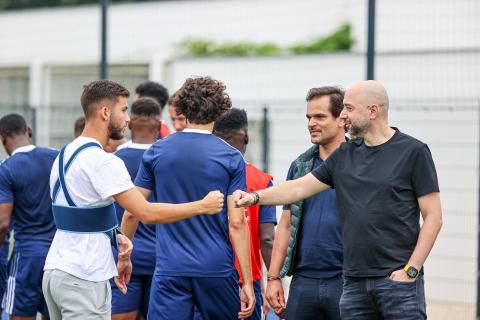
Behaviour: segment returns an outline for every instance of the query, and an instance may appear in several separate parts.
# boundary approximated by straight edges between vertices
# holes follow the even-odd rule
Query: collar
[[[207,130],[199,129],[194,129],[186,128],[181,132],[192,133],[208,134],[212,134],[213,133]]]
[[[77,142],[78,140],[80,145],[84,144],[88,142],[93,142],[97,143],[103,150],[103,147],[101,143],[97,140],[91,137],[82,136],[78,136],[74,141],[71,142]]]
[[[152,144],[142,144],[130,142],[127,146],[123,147],[126,148],[137,149],[146,150],[150,148]]]
[[[20,147],[14,150],[11,155],[12,156],[17,153],[22,152],[28,152],[32,150],[37,146],[33,145],[28,145],[26,146]]]

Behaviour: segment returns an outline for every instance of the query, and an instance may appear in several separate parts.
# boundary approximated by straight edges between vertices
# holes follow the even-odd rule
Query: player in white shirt
[[[55,220],[58,228],[48,254],[44,268],[43,289],[51,319],[111,319],[111,291],[108,279],[115,277],[115,281],[120,290],[126,291],[131,272],[130,254],[133,247],[129,239],[111,229],[99,231],[95,228],[111,223],[108,219],[113,202],[117,202],[144,223],[166,223],[173,222],[201,214],[213,214],[221,211],[224,204],[223,195],[217,191],[212,191],[201,200],[184,204],[149,203],[134,186],[122,160],[112,154],[106,153],[103,149],[109,138],[121,138],[129,120],[127,101],[130,92],[122,86],[109,80],[101,80],[90,83],[85,87],[80,101],[85,114],[86,124],[82,135],[64,148],[53,164],[50,181]],[[123,275],[119,279],[113,256],[110,242],[118,241],[119,255],[118,272]],[[91,214],[83,223],[78,222],[85,213]]]

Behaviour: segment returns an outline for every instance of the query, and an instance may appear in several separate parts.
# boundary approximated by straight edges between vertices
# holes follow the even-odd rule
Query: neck
[[[32,144],[31,139],[27,136],[15,136],[14,138],[13,136],[8,144],[9,154],[10,155],[17,149],[22,147],[27,146]]]
[[[212,122],[208,124],[201,124],[187,123],[187,128],[190,129],[195,129],[204,130],[212,132],[213,131],[214,123],[215,122]]]
[[[364,135],[363,139],[366,145],[369,146],[375,146],[380,145],[386,142],[394,135],[395,131],[395,130],[389,127],[388,124],[386,124],[379,127],[376,127],[372,126],[372,128]]]
[[[159,131],[151,132],[136,132],[132,131],[132,141],[133,143],[142,144],[152,144],[156,142],[157,140],[157,132]]]
[[[319,158],[323,160],[326,160],[341,144],[342,143],[346,141],[345,136],[342,132],[342,134],[335,137],[335,139],[328,143],[323,145],[319,145]]]
[[[104,149],[109,139],[108,134],[108,130],[102,126],[98,124],[98,125],[94,122],[87,122],[81,136],[86,137],[92,138],[98,141],[99,141]]]

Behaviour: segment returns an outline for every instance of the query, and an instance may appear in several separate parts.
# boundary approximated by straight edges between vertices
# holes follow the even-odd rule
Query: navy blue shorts
[[[113,279],[110,279],[112,291],[112,314],[118,314],[127,313],[135,311],[139,311],[142,316],[146,318],[148,313],[148,307],[150,295],[150,290],[152,279],[152,275],[133,275],[127,287],[128,289],[126,294],[122,293],[115,284]]]
[[[48,317],[48,309],[42,293],[42,285],[43,269],[45,262],[46,256],[22,256],[21,253],[14,253],[8,264],[9,272],[7,284],[7,289],[2,302],[2,307],[8,314],[16,316],[33,317],[39,312]]]
[[[238,277],[236,273],[232,273],[230,277],[187,277],[165,276],[154,276],[152,283],[151,296],[148,315],[149,319],[162,320],[162,319],[169,320],[173,319],[178,320],[189,320],[193,318],[195,306],[203,319],[208,319],[237,320],[240,309],[240,302],[238,281]]]
[[[261,280],[258,280],[253,283],[254,292],[256,300],[256,304],[254,310],[252,314],[249,318],[245,318],[245,320],[261,320],[263,319],[262,314],[263,316],[263,298],[261,292]],[[195,306],[194,319],[195,320],[203,320],[197,308]]]

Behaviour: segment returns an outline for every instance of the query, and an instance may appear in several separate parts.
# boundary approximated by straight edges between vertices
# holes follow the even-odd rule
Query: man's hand
[[[267,319],[270,309],[269,303],[268,302],[266,298],[264,293],[262,291],[263,303],[263,309],[264,319]]]
[[[203,211],[202,212],[206,214],[214,214],[218,213],[223,210],[224,206],[224,195],[219,191],[211,191],[201,200],[204,207]]]
[[[239,319],[246,318],[250,317],[252,314],[254,310],[256,301],[252,284],[243,284],[240,294],[241,308],[240,312],[238,313],[238,317]]]
[[[124,295],[127,291],[127,286],[130,280],[131,275],[132,271],[132,264],[130,258],[133,247],[132,242],[125,236],[121,234],[117,234],[118,252],[118,259],[117,268],[118,276],[114,280],[117,286]]]
[[[283,288],[282,284],[280,280],[267,281],[267,286],[266,293],[267,299],[270,305],[274,310],[275,314],[281,318],[282,318],[285,310],[285,301]]]
[[[401,282],[413,282],[417,279],[410,278],[407,274],[405,270],[401,269],[393,272],[392,273],[389,278],[394,281]]]
[[[234,203],[237,208],[240,207],[247,207],[251,205],[255,202],[255,197],[251,194],[241,190],[238,190],[233,193],[233,197]]]

